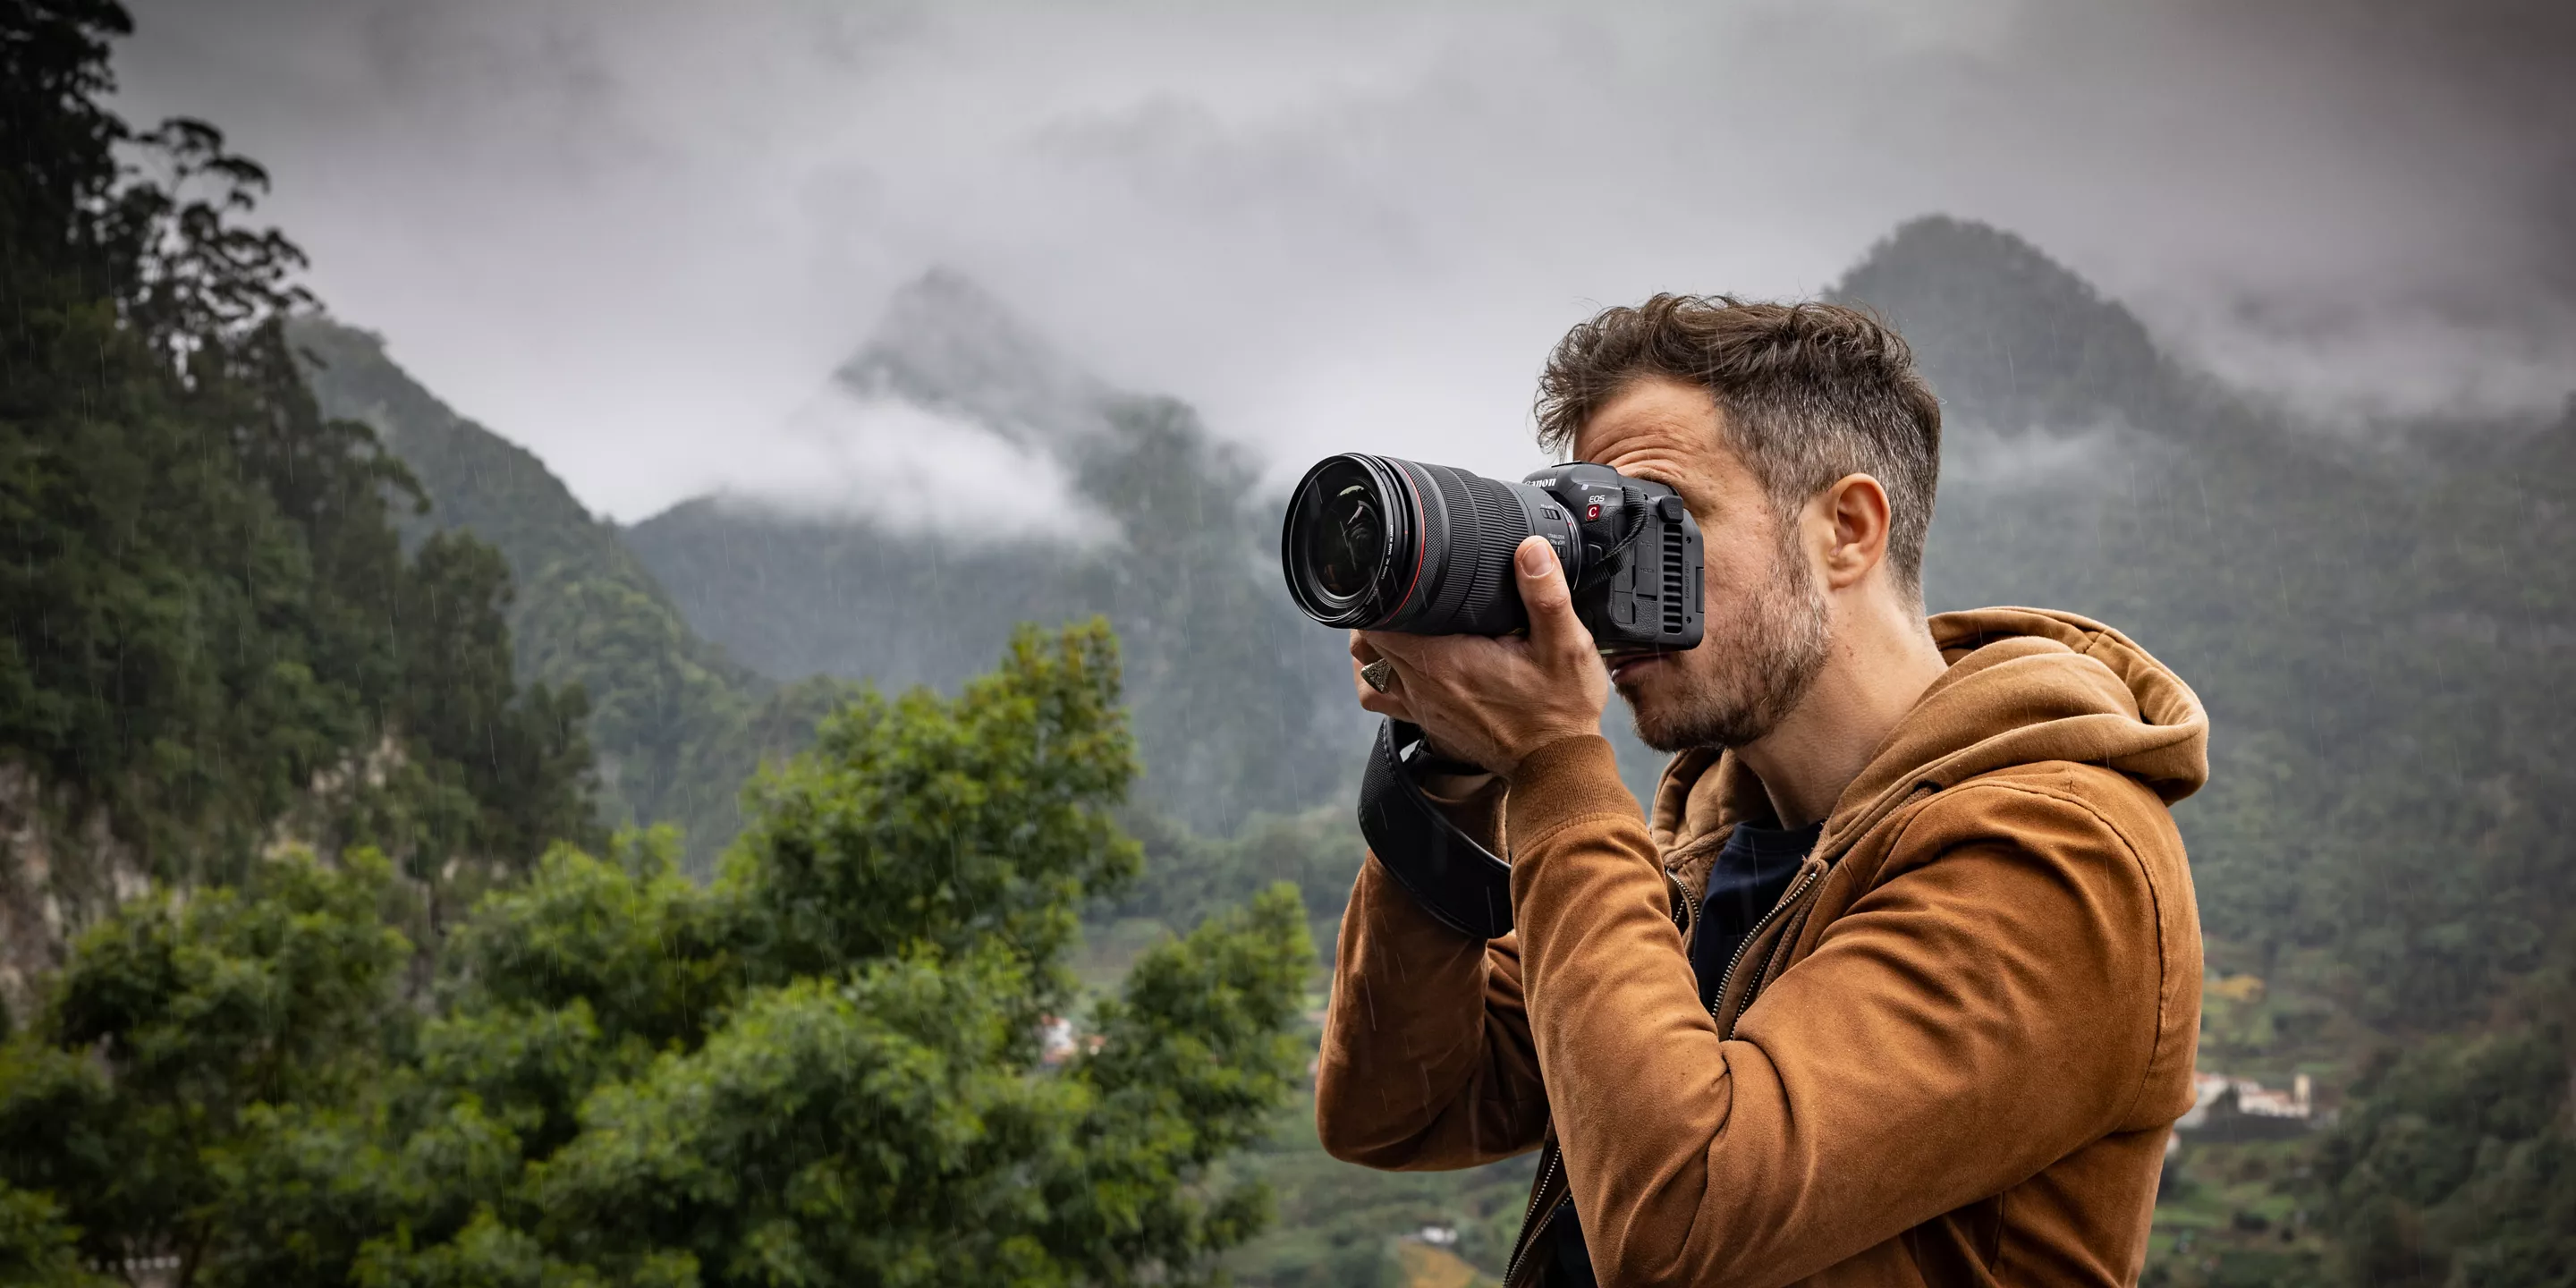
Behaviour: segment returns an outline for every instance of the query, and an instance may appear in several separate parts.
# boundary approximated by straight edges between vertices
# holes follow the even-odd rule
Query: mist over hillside
[[[1084,372],[991,296],[953,273],[933,272],[894,295],[873,338],[835,371],[800,417],[800,434],[841,431],[854,437],[813,455],[839,464],[758,493],[732,492],[685,502],[622,533],[696,629],[757,671],[775,677],[822,673],[881,685],[951,688],[979,670],[1017,624],[1107,614],[1123,639],[1127,689],[1146,767],[1144,797],[1199,828],[1228,833],[1253,812],[1298,810],[1323,802],[1346,777],[1367,724],[1350,702],[1342,637],[1300,617],[1276,586],[1279,500],[1258,490],[1255,464],[1176,400],[1118,391]]]
[[[595,508],[630,523],[707,489],[773,434],[894,289],[932,263],[958,266],[1128,387],[1182,395],[1229,436],[1300,456],[1347,448],[1346,426],[1382,424],[1395,452],[1505,470],[1525,454],[1470,455],[1519,420],[1532,361],[1574,308],[1675,288],[1803,295],[1834,279],[1868,240],[1920,210],[1973,215],[2035,239],[2157,325],[2163,343],[2245,383],[2324,406],[2554,405],[2576,329],[2569,189],[2576,178],[2576,8],[2533,0],[2034,3],[1958,0],[1698,5],[1080,5],[551,4],[149,0],[127,54],[126,102],[218,120],[279,175],[278,210],[314,253],[314,284],[342,314],[384,331],[443,395],[533,445]]]

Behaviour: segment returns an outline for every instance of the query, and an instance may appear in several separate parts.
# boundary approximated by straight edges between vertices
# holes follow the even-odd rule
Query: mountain
[[[1117,394],[1065,355],[993,295],[956,271],[939,267],[893,294],[870,340],[833,372],[829,383],[839,394],[864,400],[887,397],[955,414],[1021,443],[1044,442],[1063,445],[1108,433],[1104,415]]]
[[[689,620],[749,666],[772,677],[817,672],[890,686],[954,687],[996,652],[1015,623],[1107,615],[1121,636],[1128,695],[1147,772],[1140,796],[1200,830],[1228,834],[1256,811],[1294,811],[1331,798],[1366,727],[1349,704],[1342,641],[1296,614],[1276,585],[1277,499],[1257,493],[1255,467],[1179,401],[1118,391],[1086,373],[988,294],[951,272],[934,272],[894,295],[873,337],[835,372],[798,421],[798,433],[853,435],[869,446],[842,451],[851,473],[789,496],[724,494],[692,500],[637,525],[623,535]]]
[[[841,688],[825,680],[783,684],[737,664],[695,631],[612,525],[593,517],[536,455],[451,410],[390,359],[379,336],[325,319],[308,316],[289,327],[307,380],[325,415],[362,421],[409,467],[429,501],[425,512],[401,517],[406,537],[415,543],[431,531],[466,530],[500,550],[517,585],[507,613],[521,674],[554,686],[579,684],[589,698],[589,738],[599,760],[602,813],[617,826],[671,822],[682,828],[691,867],[702,872],[741,826],[736,794],[761,759],[798,749]]]
[[[2185,377],[2166,359],[2137,317],[2021,238],[1984,224],[1935,216],[1903,224],[1848,272],[1830,295],[1878,309],[1898,325],[1948,408],[1981,427],[2004,431],[2082,428],[2109,413],[2175,431],[2193,420],[2174,405]]]
[[[2395,455],[2261,407],[2165,359],[2136,319],[2016,237],[1937,217],[1901,227],[1843,279],[1834,295],[1880,310],[1910,338],[1946,408],[1945,471],[1925,575],[1934,608],[2026,601],[2083,612],[2127,629],[2196,686],[2213,716],[2212,787],[2181,808],[2216,964],[2270,978],[2320,1007],[2299,1024],[2339,1015],[2406,1029],[2437,1028],[2471,1018],[2502,979],[2537,968],[2576,901],[2568,728],[2576,710],[2556,671],[2576,620],[2565,560],[2505,558],[2504,551],[2570,548],[2565,506],[2548,502],[2541,477],[2515,470],[2422,468],[2441,448]],[[2558,439],[2543,432],[2523,450],[2543,454]]]

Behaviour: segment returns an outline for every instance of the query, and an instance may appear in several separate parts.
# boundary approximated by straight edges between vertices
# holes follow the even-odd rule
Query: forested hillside
[[[438,903],[530,862],[550,840],[593,836],[585,699],[579,689],[517,682],[505,616],[515,592],[491,548],[459,535],[401,547],[391,520],[419,499],[416,479],[363,424],[328,417],[299,380],[283,330],[301,260],[291,242],[234,223],[267,181],[208,125],[180,120],[140,134],[95,104],[105,76],[76,25],[13,15],[0,117],[9,123],[10,166],[0,176],[0,286],[11,320],[0,336],[0,815],[1,999],[27,1006],[36,971],[55,965],[64,935],[152,881],[233,881],[281,846],[380,847]]]
[[[443,531],[465,531],[500,552],[521,589],[508,613],[519,672],[556,687],[578,685],[589,699],[588,736],[599,757],[601,813],[611,825],[670,823],[681,827],[690,869],[703,874],[741,826],[738,789],[758,763],[802,748],[819,718],[848,688],[792,670],[781,684],[737,664],[695,632],[609,523],[593,518],[554,474],[530,452],[452,411],[390,360],[377,336],[315,316],[292,320],[285,330],[324,414],[369,425],[418,481],[428,508],[401,516],[408,539]],[[992,655],[1006,634],[979,641],[978,660]]]
[[[1088,542],[974,533],[975,511],[1021,504],[1014,479],[903,477],[892,484],[955,496],[963,522],[927,530],[868,515],[854,496],[837,512],[808,512],[744,497],[703,497],[625,531],[591,516],[536,456],[451,410],[390,360],[379,337],[324,318],[298,318],[287,329],[323,410],[370,425],[417,476],[429,508],[404,519],[410,536],[457,528],[493,544],[524,587],[510,614],[522,672],[552,684],[579,683],[590,698],[589,736],[599,755],[601,810],[610,823],[678,823],[694,870],[704,871],[740,826],[735,790],[757,762],[795,750],[848,681],[955,688],[1024,621],[1065,621],[1108,612],[1124,639],[1147,772],[1142,799],[1200,830],[1228,833],[1258,811],[1301,811],[1330,797],[1359,721],[1332,698],[1345,686],[1338,639],[1295,616],[1268,586],[1275,515],[1237,451],[1212,438],[1180,403],[1117,393],[1081,373],[969,282],[936,272],[895,298],[875,338],[832,376],[843,396],[891,396],[991,425],[1061,460],[1097,516],[1119,515]]]

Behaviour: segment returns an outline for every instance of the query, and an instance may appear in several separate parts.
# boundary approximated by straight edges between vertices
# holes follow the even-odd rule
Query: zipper
[[[1757,922],[1738,945],[1722,973],[1709,1005],[1709,1012],[1713,1021],[1717,1021],[1725,1002],[1728,985],[1746,953],[1775,919],[1791,906],[1825,869],[1818,867],[1806,870]],[[1732,1025],[1719,1024],[1722,1039],[1730,1038]]]
[[[1562,1164],[1562,1146],[1552,1146],[1545,1166],[1541,1170],[1533,1186],[1529,1203],[1524,1216],[1522,1238],[1507,1266],[1502,1283],[1508,1288],[1515,1283],[1526,1258],[1536,1249],[1543,1225],[1535,1224],[1540,1201]],[[1556,1208],[1551,1206],[1549,1212],[1551,1219]]]

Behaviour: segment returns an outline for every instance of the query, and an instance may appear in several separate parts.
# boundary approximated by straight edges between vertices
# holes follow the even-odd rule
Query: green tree
[[[2564,1031],[2555,1024],[2530,1024],[2479,1039],[2437,1041],[2385,1061],[2355,1088],[2361,1102],[2322,1149],[2317,1175],[2329,1203],[2346,1281],[2356,1285],[2439,1285],[2462,1282],[2518,1288],[2563,1288],[2576,1282],[2576,1128],[2570,1128],[2570,1091],[2576,1080]]]
[[[116,1282],[90,1272],[79,1260],[75,1231],[63,1223],[58,1207],[45,1197],[0,1186],[0,1282],[32,1288],[107,1288]]]
[[[369,851],[353,851],[333,870],[301,854],[261,863],[244,887],[136,899],[78,939],[70,965],[53,982],[46,1012],[0,1056],[0,1180],[31,1193],[49,1194],[93,1261],[176,1256],[186,1277],[230,1245],[234,1231],[263,1199],[242,1181],[276,1145],[282,1117],[298,1106],[337,1106],[360,1100],[387,1067],[410,1024],[394,983],[411,946],[382,916],[392,883],[391,865]]]
[[[298,856],[262,863],[241,889],[137,900],[83,937],[37,1018],[0,1051],[0,1255],[58,1256],[69,1239],[95,1263],[175,1254],[183,1284],[1113,1284],[1199,1282],[1263,1220],[1266,1195],[1218,1165],[1260,1135],[1292,1089],[1305,1050],[1292,1034],[1313,957],[1301,903],[1283,884],[1148,952],[1086,1025],[1097,1043],[1056,1068],[1042,1062],[1040,1023],[1069,1007],[1077,908],[1134,876],[1138,852],[1113,819],[1134,772],[1113,636],[1097,621],[1050,638],[1024,630],[999,668],[955,697],[863,695],[826,719],[818,747],[766,776],[749,794],[754,822],[709,886],[680,877],[669,832],[626,837],[604,858],[559,845],[524,878],[492,891],[449,938],[428,1014],[402,1001],[404,890],[389,861],[355,849],[335,869]]]

